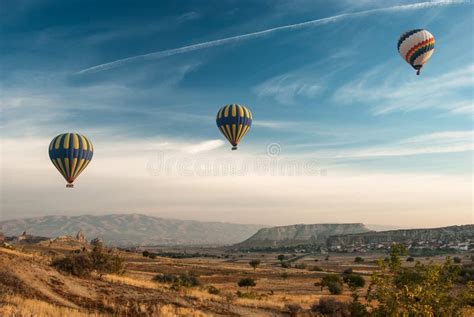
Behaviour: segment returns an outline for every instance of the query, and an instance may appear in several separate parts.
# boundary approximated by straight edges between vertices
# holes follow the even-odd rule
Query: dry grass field
[[[250,253],[234,254],[226,258],[200,257],[185,259],[175,259],[163,257],[150,258],[134,252],[120,252],[120,256],[125,257],[126,273],[122,275],[105,275],[101,277],[79,278],[61,273],[54,269],[49,264],[55,254],[69,252],[71,247],[31,245],[16,250],[0,249],[0,286],[3,293],[0,316],[170,316],[318,316],[310,312],[310,308],[323,296],[332,296],[342,301],[350,301],[350,292],[346,287],[341,295],[330,295],[325,287],[324,291],[313,285],[324,276],[332,272],[340,273],[349,268],[363,275],[368,283],[372,270],[376,269],[375,260],[384,254],[359,255],[365,259],[363,263],[354,263],[355,254],[331,254],[327,260],[325,255],[294,256],[286,253],[287,259],[298,258],[292,264],[301,268],[282,268],[277,258],[278,253]],[[197,277],[202,285],[195,287],[174,289],[168,284],[157,283],[151,279],[158,274],[179,274],[184,272]],[[253,278],[257,285],[248,289],[238,287],[237,282],[243,278]],[[253,259],[261,260],[261,264],[254,270],[248,263]],[[427,258],[420,261],[442,261],[445,257]],[[212,294],[208,291],[211,286],[218,290],[218,294]],[[237,296],[238,291],[245,294]]]

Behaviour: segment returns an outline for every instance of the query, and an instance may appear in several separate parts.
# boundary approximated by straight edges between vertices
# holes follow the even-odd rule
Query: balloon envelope
[[[218,112],[216,118],[216,122],[218,127],[222,133],[232,145],[234,150],[236,150],[239,143],[245,135],[249,130],[251,126],[252,120],[252,115],[250,111],[245,106],[236,104],[232,104],[223,106]]]
[[[68,183],[67,187],[72,187],[72,183],[87,166],[91,161],[93,154],[93,145],[85,136],[75,133],[65,133],[57,136],[52,140],[49,146],[49,156],[53,164],[58,170]]]
[[[399,53],[403,59],[415,69],[416,69],[418,74],[423,66],[430,58],[434,51],[435,39],[433,35],[426,30],[422,29],[415,29],[406,32],[402,34],[398,42],[398,49]]]

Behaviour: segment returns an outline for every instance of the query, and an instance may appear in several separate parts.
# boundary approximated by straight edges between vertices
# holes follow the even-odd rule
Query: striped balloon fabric
[[[398,50],[401,57],[415,69],[417,70],[417,75],[419,75],[420,71],[423,66],[430,58],[434,51],[435,40],[433,35],[426,30],[422,29],[415,29],[402,34],[398,42]]]
[[[236,104],[232,104],[223,106],[218,112],[216,118],[216,122],[218,127],[222,133],[232,145],[232,150],[236,150],[238,145],[241,140],[249,130],[251,126],[252,120],[252,114],[245,106]]]
[[[91,161],[93,154],[93,145],[85,136],[75,133],[65,133],[57,136],[52,140],[49,146],[49,155],[52,162],[68,183],[65,187],[73,187],[72,183],[87,166]]]

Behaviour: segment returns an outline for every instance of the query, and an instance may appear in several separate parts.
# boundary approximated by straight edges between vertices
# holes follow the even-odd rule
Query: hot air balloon
[[[57,136],[52,140],[49,146],[49,157],[54,165],[67,181],[66,187],[70,188],[74,187],[73,182],[86,167],[87,167],[91,160],[93,155],[93,145],[85,136],[75,133],[65,133]]]
[[[245,106],[236,104],[232,104],[223,106],[218,112],[216,118],[216,122],[218,127],[227,139],[232,145],[232,150],[237,150],[237,146],[241,140],[249,130],[251,126],[252,120],[252,114]]]
[[[430,58],[434,51],[434,47],[435,41],[434,37],[431,33],[426,30],[422,29],[416,29],[409,31],[402,34],[398,42],[398,49],[399,53],[403,59],[413,67],[417,71],[417,75],[419,75],[422,67]]]

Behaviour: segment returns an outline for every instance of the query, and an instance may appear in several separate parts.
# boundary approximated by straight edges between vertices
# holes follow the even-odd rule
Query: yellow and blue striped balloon
[[[432,55],[434,51],[435,43],[435,39],[433,35],[428,31],[423,29],[415,29],[406,32],[401,35],[398,42],[397,48],[401,57],[417,71],[417,75],[419,75],[422,67],[429,60]]]
[[[86,167],[87,167],[91,160],[93,155],[93,145],[86,137],[77,133],[65,133],[57,136],[52,140],[49,146],[49,157],[54,165],[67,181],[66,187],[73,187],[73,182]]]
[[[239,143],[245,135],[249,130],[251,126],[252,120],[252,113],[245,106],[236,104],[232,104],[223,106],[218,112],[216,118],[216,122],[218,127],[222,133],[232,145],[232,150],[236,150]]]

